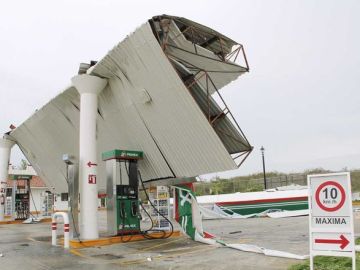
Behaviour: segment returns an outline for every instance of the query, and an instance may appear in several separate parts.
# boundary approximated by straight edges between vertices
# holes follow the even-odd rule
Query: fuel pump
[[[131,160],[127,161],[123,161],[125,168],[128,173],[128,185],[123,183],[119,185],[116,185],[116,190],[117,216],[117,220],[118,234],[122,235],[131,234],[138,234],[140,231],[140,216],[139,211],[138,188],[137,165],[137,160]]]
[[[78,207],[79,209],[79,168],[78,164],[77,159],[74,155],[68,154],[63,154],[62,158],[66,166],[66,180],[68,184],[68,201],[69,221],[71,230],[70,231],[70,238],[73,239],[80,237],[79,228],[79,222],[78,218],[79,214]]]
[[[106,164],[107,186],[107,217],[108,233],[111,235],[128,235],[140,233],[140,220],[138,190],[138,160],[143,159],[143,152],[138,151],[120,150],[114,150],[103,153],[102,157]]]
[[[29,218],[30,214],[30,181],[32,177],[32,175],[13,175],[12,177],[14,181],[16,181],[15,201],[15,205],[16,219],[19,220],[25,220]]]

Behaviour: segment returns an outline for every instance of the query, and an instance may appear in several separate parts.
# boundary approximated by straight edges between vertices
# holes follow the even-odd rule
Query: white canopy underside
[[[108,84],[99,96],[97,127],[98,151],[98,179],[99,189],[105,189],[105,162],[101,161],[101,154],[106,151],[117,149],[144,151],[144,159],[138,163],[144,181],[160,178],[191,177],[207,173],[235,169],[236,165],[231,156],[195,101],[162,49],[151,28],[148,21],[109,52],[94,68],[89,74],[108,78]],[[67,192],[66,167],[62,159],[63,154],[68,153],[77,156],[79,147],[79,118],[80,98],[76,88],[69,87],[36,112],[20,126],[9,134],[15,140],[40,177],[50,186],[54,187],[57,192]],[[231,73],[224,77],[217,75],[217,81],[220,87],[235,79],[242,73],[241,67],[217,61],[211,62],[212,68],[238,70],[237,74]],[[204,64],[201,58],[193,58],[200,65]],[[188,46],[185,39],[180,42]]]

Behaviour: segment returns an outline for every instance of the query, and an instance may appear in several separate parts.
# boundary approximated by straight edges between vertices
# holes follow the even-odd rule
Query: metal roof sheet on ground
[[[144,151],[144,159],[138,164],[144,181],[162,178],[191,177],[206,173],[228,170],[237,168],[226,147],[212,126],[173,66],[154,33],[150,22],[147,22],[126,38],[93,67],[90,73],[108,79],[108,85],[99,95],[97,126],[98,150],[98,181],[100,190],[105,188],[105,165],[101,160],[101,153],[113,149],[123,149]],[[64,153],[78,154],[79,114],[80,97],[75,88],[69,87],[33,115],[9,135],[16,141],[40,177],[44,179],[48,186],[52,186],[59,192],[67,190],[65,166],[61,158]],[[234,78],[222,79],[221,86],[229,82]],[[218,66],[229,65],[220,61],[215,61]],[[251,150],[249,143],[247,151]]]
[[[198,203],[202,204],[232,202],[245,203],[251,201],[256,202],[256,200],[279,199],[288,199],[303,197],[307,197],[309,193],[307,189],[296,189],[294,190],[268,191],[254,192],[247,192],[243,193],[239,192],[235,193],[227,194],[211,195],[197,196]]]

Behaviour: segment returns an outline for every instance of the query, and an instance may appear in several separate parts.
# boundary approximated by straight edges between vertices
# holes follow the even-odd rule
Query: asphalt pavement
[[[146,240],[138,242],[121,243],[108,246],[86,248],[66,251],[61,247],[52,247],[50,242],[51,228],[50,223],[41,223],[39,224],[28,224],[0,225],[0,262],[1,270],[70,269],[104,269],[108,270],[117,269],[155,269],[159,270],[186,269],[258,269],[286,269],[291,265],[300,261],[290,259],[280,258],[245,252],[223,247],[215,247],[193,241],[185,236],[160,240]],[[212,220],[204,221],[204,229],[227,243],[242,243],[259,245],[266,248],[295,253],[301,255],[308,254],[309,250],[308,237],[308,217],[293,217],[280,219],[262,218],[223,220]],[[106,212],[99,212],[99,221],[100,229],[105,230],[106,226]],[[355,214],[355,233],[360,234],[360,213]]]

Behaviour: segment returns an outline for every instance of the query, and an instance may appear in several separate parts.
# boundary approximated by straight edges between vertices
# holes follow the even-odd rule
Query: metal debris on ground
[[[247,252],[260,253],[269,256],[288,258],[303,260],[307,259],[309,255],[301,255],[275,250],[268,249],[259,246],[248,244],[228,244],[218,239],[213,235],[203,230],[201,211],[195,195],[191,189],[183,186],[173,186],[176,189],[174,202],[175,210],[175,218],[186,234],[194,240],[198,242],[220,247],[227,247]]]

